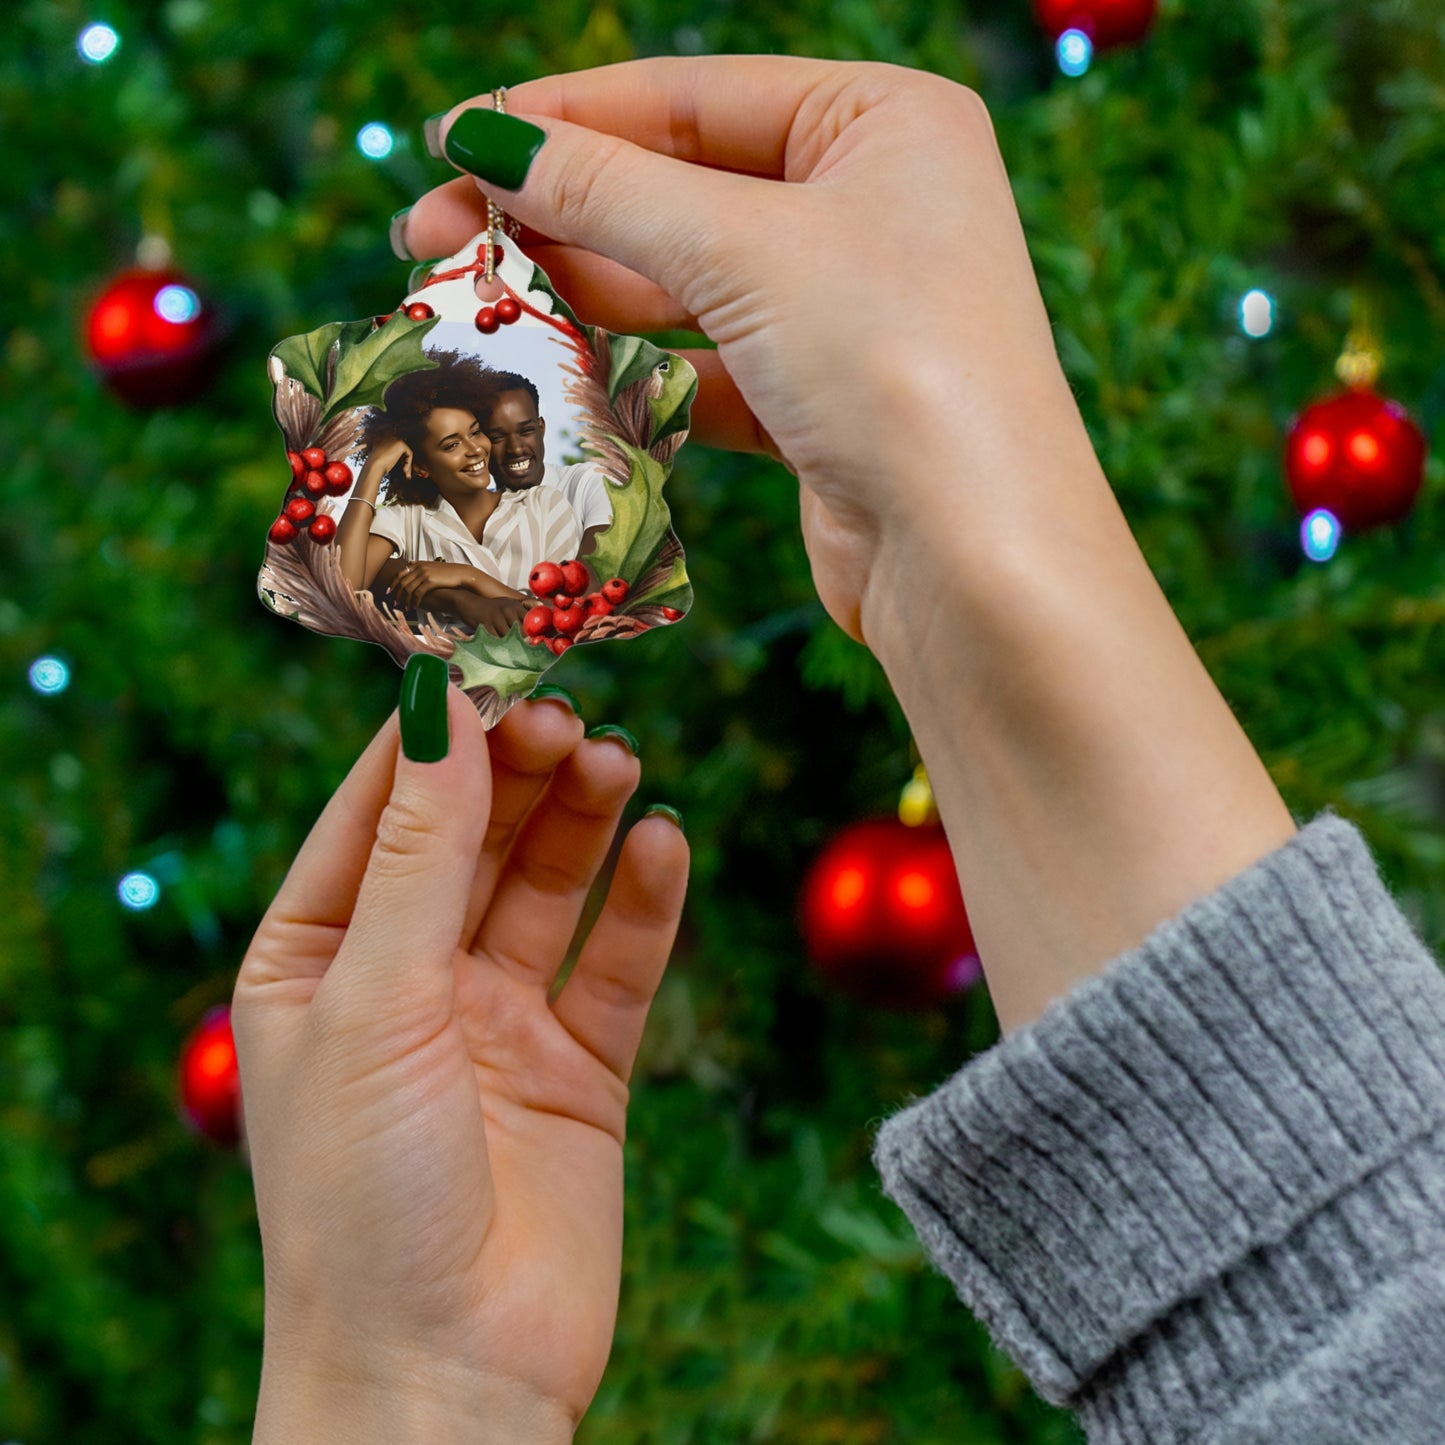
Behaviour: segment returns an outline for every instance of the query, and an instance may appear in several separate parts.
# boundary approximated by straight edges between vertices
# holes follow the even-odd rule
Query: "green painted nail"
[[[594,727],[585,733],[586,740],[614,738],[624,744],[635,756],[639,756],[639,743],[635,736],[622,726],[613,724],[602,724]]]
[[[532,162],[546,138],[546,133],[533,123],[486,108],[471,108],[461,113],[448,131],[444,146],[446,158],[459,167],[503,189],[516,190],[522,186]]]
[[[655,815],[664,816],[676,825],[679,830],[685,833],[682,815],[677,809],[666,804],[654,803],[645,810],[644,817],[650,817]]]
[[[408,659],[402,680],[399,709],[403,751],[408,759],[420,762],[433,762],[443,759],[449,751],[449,731],[447,710],[448,666],[443,659],[432,654],[415,653]]]
[[[440,125],[447,112],[444,111],[428,117],[424,120],[422,130],[426,150],[434,158],[440,160],[445,159],[440,140]]]
[[[391,218],[389,225],[389,242],[394,255],[401,260],[414,260],[405,243],[406,218],[411,208],[405,207],[395,213]]]
[[[569,692],[563,688],[550,684],[543,684],[536,687],[530,695],[534,699],[546,700],[550,698],[563,701],[580,718],[582,709],[577,699]]]

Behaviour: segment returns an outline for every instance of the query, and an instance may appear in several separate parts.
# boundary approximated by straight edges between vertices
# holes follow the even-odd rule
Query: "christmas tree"
[[[387,217],[451,173],[421,146],[421,119],[500,83],[652,54],[783,52],[919,66],[975,88],[989,104],[1066,369],[1106,471],[1152,569],[1299,820],[1331,805],[1365,831],[1402,905],[1433,948],[1445,943],[1445,718],[1435,688],[1445,657],[1438,458],[1407,517],[1363,532],[1302,526],[1284,476],[1284,441],[1295,415],[1339,387],[1335,366],[1349,339],[1378,351],[1377,387],[1432,439],[1445,401],[1445,209],[1439,13],[1423,0],[1165,3],[1142,39],[1094,49],[1086,22],[1052,35],[1020,0],[680,4],[671,0],[520,7],[183,0],[88,9],[30,0],[15,8],[1,61],[6,526],[0,536],[0,648],[6,681],[0,751],[9,785],[0,868],[0,1438],[36,1445],[238,1445],[249,1438],[261,1358],[262,1270],[250,1181],[243,1159],[187,1130],[176,1109],[180,1043],[229,993],[251,932],[328,795],[395,704],[400,672],[377,647],[318,637],[264,609],[254,590],[265,537],[288,479],[264,360],[279,338],[393,310],[411,270],[388,251]],[[797,531],[797,485],[776,465],[688,445],[666,489],[697,601],[682,625],[562,657],[548,677],[578,695],[588,723],[620,722],[639,737],[645,779],[630,817],[654,800],[680,808],[695,852],[688,913],[633,1076],[622,1310],[609,1372],[578,1439],[652,1445],[1068,1442],[1073,1421],[1039,1402],[930,1265],[867,1157],[880,1117],[936,1086],[998,1035],[981,988],[921,1012],[894,1012],[839,993],[809,964],[794,917],[807,864],[849,822],[892,810],[914,764],[907,726],[876,663],[823,615]],[[173,269],[172,324],[205,326],[179,401],[96,372],[85,318],[136,256]]]

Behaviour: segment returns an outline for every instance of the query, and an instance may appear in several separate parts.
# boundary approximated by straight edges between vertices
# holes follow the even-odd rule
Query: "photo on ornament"
[[[417,650],[441,655],[490,728],[571,647],[631,636],[681,620],[693,597],[662,489],[686,430],[697,383],[691,366],[643,339],[583,326],[513,240],[498,237],[491,246],[494,277],[487,281],[485,234],[414,279],[420,283],[390,315],[325,327],[281,342],[270,355],[274,415],[283,435],[288,466],[266,541],[257,592],[269,609],[320,633],[377,643],[401,666]]]

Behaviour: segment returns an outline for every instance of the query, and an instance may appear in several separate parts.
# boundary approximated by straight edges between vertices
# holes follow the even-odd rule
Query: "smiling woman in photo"
[[[487,368],[475,357],[439,350],[430,354],[437,367],[405,374],[387,388],[384,409],[373,409],[361,428],[367,456],[338,528],[341,569],[355,591],[385,589],[402,606],[449,614],[500,637],[524,614],[531,599],[522,589],[537,561],[575,555],[583,531],[576,513],[561,491],[553,487],[515,486],[502,477],[492,489],[489,420],[505,379]]]

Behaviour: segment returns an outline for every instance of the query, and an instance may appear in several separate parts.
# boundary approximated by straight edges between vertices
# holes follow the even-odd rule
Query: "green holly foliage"
[[[1150,40],[1063,78],[1021,0],[793,0],[560,0],[544,6],[187,0],[107,5],[121,48],[101,67],[77,57],[83,7],[17,0],[0,54],[3,421],[8,512],[0,538],[0,770],[0,1329],[0,1438],[30,1445],[245,1445],[260,1375],[264,1276],[246,1166],[190,1134],[175,1115],[175,1064],[183,1037],[229,992],[251,933],[326,799],[397,701],[398,669],[373,646],[311,635],[255,600],[256,565],[285,480],[262,358],[323,320],[393,311],[410,269],[387,248],[387,217],[456,172],[424,154],[420,121],[496,84],[649,54],[794,53],[918,66],[972,86],[988,101],[1066,373],[1120,504],[1169,600],[1298,818],[1331,806],[1363,827],[1401,904],[1437,951],[1445,941],[1445,607],[1438,423],[1445,396],[1445,128],[1438,123],[1445,40],[1430,0],[1165,1]],[[547,674],[579,696],[588,723],[621,722],[640,738],[645,781],[626,821],[660,799],[684,813],[694,858],[685,923],[630,1084],[624,1272],[616,1344],[582,1444],[1063,1445],[1080,1437],[991,1347],[879,1187],[867,1154],[879,1118],[936,1086],[998,1036],[986,995],[971,993],[924,1015],[887,1015],[837,995],[809,969],[791,918],[807,860],[845,822],[890,808],[912,768],[908,729],[875,661],[823,615],[797,531],[797,486],[779,466],[688,442],[666,491],[696,597],[685,621],[614,646],[571,648]],[[1305,563],[1279,465],[1290,416],[1333,386],[1332,365],[1363,294],[1387,350],[1380,388],[1405,404],[1437,445],[1412,519],[1347,541],[1328,565]],[[210,392],[190,405],[140,412],[120,404],[87,368],[79,335],[89,300],[158,231],[224,320],[229,359]],[[1239,297],[1255,285],[1276,297],[1277,327],[1258,341],[1239,333]],[[118,906],[116,881],[138,867],[161,880],[160,902],[135,915]],[[928,196],[913,215],[857,218],[882,253],[928,219]],[[24,679],[42,654],[70,664],[69,689],[42,697]],[[384,161],[364,158],[353,137],[378,118],[398,136]],[[963,335],[959,357],[989,366],[1000,338]],[[668,351],[701,343],[675,334],[647,339]],[[753,264],[788,238],[757,236]],[[855,299],[865,347],[869,297]]]

